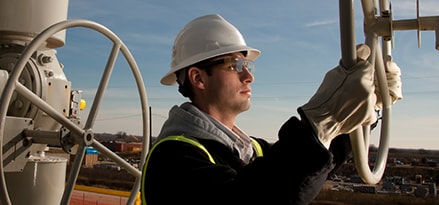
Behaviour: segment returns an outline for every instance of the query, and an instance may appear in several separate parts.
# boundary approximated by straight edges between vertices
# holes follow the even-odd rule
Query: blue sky
[[[69,0],[68,19],[87,19],[103,25],[110,29],[128,46],[140,69],[148,95],[148,103],[152,109],[152,136],[157,135],[170,107],[186,101],[177,91],[176,86],[164,86],[159,83],[160,78],[169,70],[171,50],[174,38],[182,27],[193,18],[207,14],[218,13],[235,25],[246,38],[247,44],[262,51],[261,57],[256,60],[256,68],[255,81],[252,86],[252,109],[239,116],[237,123],[247,134],[266,138],[271,141],[276,139],[278,129],[290,116],[297,115],[296,109],[305,103],[314,93],[326,72],[337,65],[341,55],[338,12],[338,1],[301,1],[293,0],[265,1],[213,1],[209,0],[185,1],[176,0],[161,1]],[[416,31],[395,31],[394,39],[393,57],[402,70],[403,95],[404,99],[394,105],[392,111],[390,137],[390,147],[409,148],[439,149],[439,136],[436,130],[439,126],[439,66],[439,54],[435,47],[435,31],[421,31],[421,45],[418,49]],[[85,121],[112,45],[103,35],[89,29],[79,28],[67,29],[65,46],[57,48],[58,60],[62,63],[68,80],[72,82],[72,88],[82,90],[84,99],[88,101],[88,108],[83,111],[83,123]],[[120,131],[138,135],[142,133],[140,101],[135,82],[130,70],[124,59],[120,57],[112,75],[103,104],[99,111],[94,128],[95,132],[115,133]],[[416,6],[414,0],[397,0],[392,5],[394,19],[416,19]],[[435,0],[420,0],[420,16],[432,16],[439,15],[439,3]],[[364,43],[361,3],[355,0],[356,42]],[[378,130],[375,129],[371,143],[378,145]]]

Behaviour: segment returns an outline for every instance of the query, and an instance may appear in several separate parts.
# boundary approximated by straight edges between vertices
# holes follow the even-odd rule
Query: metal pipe
[[[342,56],[341,60],[342,64],[346,69],[356,64],[357,57],[356,54],[356,44],[354,27],[354,21],[353,0],[339,0],[339,14],[340,26],[341,48],[341,54]]]
[[[37,130],[33,130],[25,129],[23,132],[24,137],[31,137],[32,141],[32,143],[45,144],[56,145],[60,145],[60,137],[59,139],[60,134],[59,132],[51,131]]]
[[[393,20],[392,25],[393,23],[393,30],[415,30],[419,29],[423,31],[428,30],[435,30],[439,21],[439,16],[426,16],[424,17],[419,17],[419,21],[421,23],[418,28],[418,20],[418,19],[411,19],[397,20]]]

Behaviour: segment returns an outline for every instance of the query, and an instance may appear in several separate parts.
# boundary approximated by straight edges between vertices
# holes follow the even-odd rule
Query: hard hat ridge
[[[161,83],[165,85],[176,85],[176,79],[175,72],[201,61],[217,56],[240,51],[246,51],[247,55],[246,58],[250,60],[254,60],[260,55],[260,51],[256,49],[247,46],[245,41],[238,29],[218,14],[212,14],[196,18],[184,26],[175,39],[172,52],[171,69],[161,80]]]

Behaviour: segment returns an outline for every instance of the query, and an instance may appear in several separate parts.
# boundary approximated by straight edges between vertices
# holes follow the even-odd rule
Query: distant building
[[[376,194],[377,192],[377,186],[375,185],[354,185],[353,188],[354,192],[369,193],[371,193]]]
[[[121,142],[116,142],[114,145],[114,151],[117,152],[141,152],[142,150],[142,143],[133,142],[129,143]]]
[[[85,157],[83,161],[83,166],[87,167],[88,168],[92,167],[96,164],[98,163],[98,151],[94,148],[90,146],[87,146],[86,149],[85,153]]]

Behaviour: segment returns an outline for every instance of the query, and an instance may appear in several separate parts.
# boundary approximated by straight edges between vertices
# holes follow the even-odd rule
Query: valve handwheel
[[[98,111],[108,84],[118,54],[122,53],[129,65],[136,81],[141,103],[143,123],[143,149],[141,155],[141,168],[149,146],[149,110],[147,102],[146,90],[138,67],[133,57],[128,49],[125,45],[115,34],[105,27],[97,23],[86,20],[67,20],[52,25],[36,36],[24,50],[11,72],[4,88],[0,101],[0,105],[10,105],[11,100],[13,95],[17,93],[46,114],[51,118],[62,126],[60,133],[57,137],[74,144],[78,147],[74,161],[71,166],[70,172],[62,198],[61,204],[68,204],[74,186],[81,166],[86,146],[92,146],[121,166],[131,174],[135,176],[136,180],[127,204],[133,204],[140,189],[141,171],[132,166],[123,159],[108,149],[93,138],[93,128]],[[66,118],[64,114],[59,112],[43,99],[42,99],[31,90],[20,82],[19,79],[27,63],[34,53],[49,38],[58,32],[72,27],[82,27],[94,30],[102,34],[113,42],[113,46],[109,56],[91,108],[86,120],[84,128]],[[11,204],[4,175],[3,154],[2,146],[0,146],[0,204]],[[8,110],[8,106],[1,106],[0,111],[0,145],[5,144],[5,123]],[[69,137],[68,141],[61,137]],[[68,130],[68,135],[64,135]],[[35,133],[40,130],[34,130]]]

